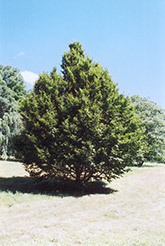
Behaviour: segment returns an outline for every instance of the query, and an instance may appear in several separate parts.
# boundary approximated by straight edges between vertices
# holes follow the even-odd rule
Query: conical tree
[[[70,49],[68,53],[64,53],[62,61],[62,70],[63,76],[57,75],[55,68],[50,75],[46,74],[41,75],[35,85],[34,90],[23,102],[22,111],[24,126],[24,131],[22,134],[19,149],[22,154],[22,160],[25,164],[26,168],[32,176],[48,176],[61,177],[65,179],[73,179],[80,183],[87,182],[92,179],[105,179],[109,181],[113,178],[120,176],[124,171],[126,166],[141,157],[142,138],[139,126],[134,116],[134,112],[129,100],[119,93],[109,74],[98,63],[92,63],[92,60],[84,55],[84,51],[79,43],[77,42],[69,45]]]

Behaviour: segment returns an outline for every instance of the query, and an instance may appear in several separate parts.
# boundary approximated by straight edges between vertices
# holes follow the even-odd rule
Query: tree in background
[[[13,137],[19,132],[20,128],[20,121],[19,106],[18,104],[21,99],[25,96],[26,92],[24,88],[24,82],[22,77],[19,73],[18,69],[14,68],[10,66],[6,66],[0,65],[0,156],[6,160],[7,156],[14,155],[13,142]]]
[[[138,97],[140,96],[133,96],[131,99],[133,103],[135,106],[135,110],[136,114],[140,119],[141,120],[146,138],[146,143],[147,149],[146,147],[144,158],[148,161],[165,162],[165,114],[164,110],[155,103],[148,100],[149,99]]]
[[[69,45],[69,52],[64,54],[61,65],[63,76],[57,75],[55,68],[50,75],[46,74],[42,74],[36,83],[33,92],[22,102],[22,114],[24,129],[17,144],[21,160],[25,165],[27,171],[33,176],[39,177],[44,176],[75,180],[79,183],[85,183],[92,179],[105,179],[109,181],[123,174],[127,165],[142,158],[143,156],[143,138],[139,124],[134,115],[133,108],[129,99],[119,94],[115,84],[112,81],[107,71],[102,68],[98,63],[92,63],[91,59],[85,55],[81,45],[77,42]]]

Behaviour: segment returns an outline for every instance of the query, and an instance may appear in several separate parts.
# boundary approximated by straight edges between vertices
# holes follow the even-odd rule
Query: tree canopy
[[[150,161],[165,162],[165,114],[164,110],[155,103],[145,98],[142,98],[138,96],[133,96],[131,99],[133,103],[135,106],[135,110],[136,114],[140,119],[141,120],[145,136],[146,136],[146,145],[145,152],[144,156],[145,160]]]
[[[25,96],[26,92],[24,88],[24,82],[22,77],[19,73],[18,69],[14,68],[10,66],[6,66],[0,65],[0,154],[3,158],[7,158],[7,156],[12,155],[14,154],[13,147],[13,137],[19,132],[20,126],[20,121],[19,106],[18,104],[21,99]]]
[[[45,176],[76,180],[78,182],[86,182],[92,179],[105,179],[109,181],[113,178],[119,177],[125,170],[127,165],[139,160],[143,157],[143,137],[139,123],[134,114],[134,110],[129,99],[120,94],[115,84],[106,70],[101,67],[98,63],[93,63],[91,59],[85,55],[80,43],[76,42],[69,45],[69,52],[64,54],[62,61],[62,76],[57,74],[55,67],[50,75],[45,73],[41,75],[39,79],[36,83],[32,92],[22,103],[22,115],[24,130],[17,142],[20,155],[20,159],[24,162],[26,168],[32,176],[40,177]]]

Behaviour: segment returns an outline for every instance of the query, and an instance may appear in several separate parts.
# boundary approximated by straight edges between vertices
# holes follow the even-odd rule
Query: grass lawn
[[[146,163],[142,168],[133,167],[131,172],[125,174],[122,178],[118,179],[107,185],[106,189],[102,193],[88,194],[77,196],[67,194],[60,191],[45,193],[39,183],[36,184],[28,175],[21,164],[17,162],[6,162],[0,161],[0,245],[3,246],[45,245],[59,245],[63,246],[82,245],[89,245],[102,246],[106,245],[113,246],[165,246],[165,164],[156,164]]]

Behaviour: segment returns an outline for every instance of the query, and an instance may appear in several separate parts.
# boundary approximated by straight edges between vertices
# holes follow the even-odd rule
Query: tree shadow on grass
[[[143,165],[139,168],[146,168],[147,166],[147,168],[151,167],[155,167],[156,166],[151,164],[149,165],[143,164],[145,165]]]
[[[9,177],[11,178],[0,177],[0,191],[12,192],[13,193],[19,192],[24,193],[38,194],[42,194],[54,196],[72,196],[79,197],[84,195],[97,194],[109,194],[118,191],[107,187],[106,183],[101,181],[97,181],[89,182],[89,183],[85,185],[81,185],[81,186],[76,183],[72,181],[65,181],[54,179],[53,180],[37,179],[29,177]]]
[[[163,164],[161,163],[156,163],[152,164],[143,164],[142,166],[134,165],[130,165],[130,167],[136,167],[140,169],[143,168],[151,168],[149,167],[154,168],[155,168],[156,164],[158,167],[159,164]]]

